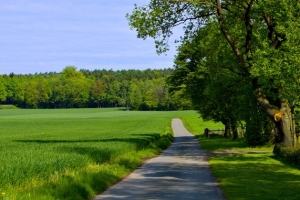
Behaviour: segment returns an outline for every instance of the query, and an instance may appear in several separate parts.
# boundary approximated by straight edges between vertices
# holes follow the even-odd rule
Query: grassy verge
[[[170,119],[185,116],[194,115],[194,111],[172,112],[127,112],[116,109],[73,109],[51,110],[19,110],[0,110],[0,195],[0,199],[74,199],[89,199],[104,190],[112,184],[119,180],[141,164],[144,159],[154,156],[169,145],[172,139]]]
[[[198,125],[202,123],[200,120],[190,119],[189,115],[185,121],[188,124],[187,129],[189,130],[197,136],[202,148],[210,152],[232,150],[237,153],[224,156],[212,156],[208,159],[213,173],[218,180],[226,198],[230,200],[255,200],[259,199],[270,200],[276,199],[293,200],[300,199],[300,171],[298,167],[279,160],[272,152],[274,146],[252,147],[247,147],[246,143],[241,139],[234,141],[230,139],[218,138],[212,138],[208,139],[202,136],[204,126]],[[194,127],[191,130],[190,127]]]
[[[193,115],[186,115],[181,117],[181,119],[184,125],[189,131],[197,136],[199,136],[203,134],[205,128],[214,129],[224,128],[224,125],[221,123],[215,123],[211,121],[203,121],[195,111],[195,114]]]
[[[216,176],[220,183],[220,187],[223,189],[225,197],[230,200],[241,199],[250,200],[265,199],[263,200],[272,199],[278,199],[293,200],[300,199],[299,188],[300,190],[300,172],[298,168],[279,161],[272,153],[247,153],[247,154],[223,156],[211,157],[209,161],[214,175]]]

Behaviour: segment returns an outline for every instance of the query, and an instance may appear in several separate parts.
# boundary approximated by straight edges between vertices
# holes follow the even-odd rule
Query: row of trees
[[[72,108],[95,107],[112,107],[123,106],[135,110],[161,110],[184,109],[190,107],[190,102],[181,98],[179,92],[171,96],[168,94],[165,79],[173,70],[169,69],[159,70],[124,70],[115,72],[111,70],[94,70],[96,71],[83,70],[77,71],[74,66],[68,66],[60,73],[50,73],[30,75],[17,75],[13,74],[0,76],[0,103],[5,104],[13,104],[23,108]]]
[[[235,138],[237,134],[236,127],[241,124],[246,125],[246,136],[252,144],[261,144],[273,138],[274,143],[281,143],[287,146],[297,146],[297,122],[299,118],[296,113],[299,108],[300,78],[300,5],[298,1],[288,0],[241,0],[237,1],[229,0],[168,0],[164,1],[156,0],[151,0],[148,6],[136,7],[131,15],[127,15],[130,24],[137,32],[139,38],[153,37],[156,41],[158,53],[163,53],[168,49],[167,44],[168,39],[172,33],[172,28],[183,24],[184,34],[181,38],[181,45],[175,61],[176,68],[174,73],[169,80],[172,91],[182,91],[191,97],[194,106],[199,110],[203,118],[223,122],[227,131],[231,129]]]

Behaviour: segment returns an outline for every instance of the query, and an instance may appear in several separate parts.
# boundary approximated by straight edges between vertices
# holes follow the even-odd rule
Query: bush
[[[281,159],[296,165],[299,166],[300,166],[300,149],[293,147],[287,147],[280,144],[276,144],[274,147],[273,153]]]
[[[255,106],[249,108],[249,115],[245,121],[246,123],[246,132],[244,136],[245,136],[246,141],[249,146],[259,146],[274,142],[274,135],[273,133],[274,125],[267,115],[261,111],[261,107]]]
[[[271,124],[264,120],[258,118],[258,120],[256,121],[247,121],[246,128],[245,139],[249,146],[259,146],[264,145],[270,143],[272,143],[273,138],[272,131],[272,124]]]
[[[0,109],[17,109],[17,107],[13,105],[0,105]]]

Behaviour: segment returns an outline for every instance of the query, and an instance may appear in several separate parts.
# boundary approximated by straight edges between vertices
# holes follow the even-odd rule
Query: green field
[[[223,189],[225,198],[229,200],[258,200],[256,199],[271,200],[275,199],[282,200],[293,200],[300,199],[300,172],[299,167],[287,163],[280,160],[272,153],[273,145],[269,145],[257,147],[249,147],[243,139],[236,140],[221,138],[205,138],[203,135],[203,126],[192,116],[184,117],[184,122],[188,124],[187,128],[196,135],[203,149],[204,149],[210,152],[225,152],[227,149],[238,153],[220,156],[216,153],[208,159],[213,173],[220,183],[220,187]],[[213,124],[205,123],[205,125],[215,126]]]
[[[154,112],[126,111],[119,109],[72,109],[36,110],[31,109],[25,110],[18,109],[16,110],[0,110],[0,199],[88,199],[102,191],[142,163],[143,159],[154,155],[170,144],[171,126],[171,119],[178,117],[187,119],[191,117],[198,119],[195,111]]]

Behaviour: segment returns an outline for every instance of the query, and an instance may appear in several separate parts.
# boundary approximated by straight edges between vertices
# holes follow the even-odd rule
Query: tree
[[[37,82],[33,80],[32,80],[27,87],[25,93],[25,101],[28,106],[28,107],[33,108],[38,108],[39,96],[39,92],[37,88]]]
[[[56,78],[51,81],[51,85],[52,95],[50,99],[50,102],[53,104],[54,108],[62,108],[66,107],[66,96],[67,94],[65,93],[63,83],[60,79]]]
[[[120,94],[120,82],[119,82],[115,80],[115,81],[112,82],[109,86],[107,92],[107,98],[109,102],[112,106],[113,107],[118,106],[120,99],[119,92]]]
[[[138,110],[143,100],[142,98],[142,94],[139,86],[134,79],[130,85],[129,92],[129,97],[131,108],[134,110]]]
[[[183,41],[193,37],[203,27],[211,24],[216,25],[218,29],[213,32],[212,37],[219,31],[230,47],[230,51],[227,55],[234,55],[233,61],[237,65],[222,66],[231,71],[241,77],[249,80],[255,97],[261,108],[269,117],[276,126],[277,130],[282,137],[281,143],[288,146],[297,146],[296,131],[294,117],[294,109],[298,98],[300,74],[294,72],[299,72],[300,62],[300,46],[298,45],[300,41],[299,28],[300,21],[299,14],[300,5],[298,1],[282,0],[267,0],[263,1],[249,0],[234,1],[230,0],[177,1],[165,0],[167,1],[151,0],[149,5],[141,7],[136,6],[132,14],[127,16],[131,27],[136,29],[139,38],[152,37],[156,39],[156,44],[158,53],[162,53],[168,50],[167,41],[172,32],[172,28],[184,23],[185,34],[182,38]],[[211,58],[205,58],[209,61]]]
[[[225,132],[224,136],[228,137],[230,134],[230,129],[232,129],[234,139],[238,138],[237,129],[237,124],[242,119],[239,113],[241,109],[240,103],[243,99],[245,92],[240,86],[243,81],[240,77],[230,71],[223,69],[221,65],[233,65],[236,63],[228,63],[228,56],[222,59],[223,53],[219,50],[223,49],[218,47],[214,47],[214,44],[209,45],[206,43],[210,41],[210,37],[205,40],[201,40],[211,31],[211,27],[207,26],[201,29],[200,29],[197,36],[191,40],[186,41],[178,49],[178,54],[175,60],[175,72],[169,77],[168,81],[171,91],[182,90],[191,98],[194,108],[197,109],[204,120],[211,120],[224,123],[225,128]],[[221,40],[218,46],[222,46]],[[208,60],[205,58],[211,58]]]
[[[120,94],[120,98],[122,102],[123,105],[125,105],[127,110],[129,109],[129,87],[130,85],[128,80],[123,80],[121,83]]]
[[[40,106],[38,107],[44,108],[46,107],[50,98],[52,94],[51,88],[49,84],[48,80],[47,80],[43,78],[44,79],[39,80],[37,84],[37,88],[39,95],[38,94],[39,98],[39,104]]]
[[[0,101],[5,101],[6,100],[6,96],[7,94],[5,85],[4,80],[2,76],[0,76]]]
[[[92,100],[96,103],[97,103],[98,107],[99,108],[101,104],[101,103],[104,99],[105,98],[105,94],[107,87],[101,80],[97,79],[96,79],[92,85],[91,84],[90,96]]]
[[[68,66],[66,67],[65,67],[62,73],[60,80],[62,83],[61,87],[63,92],[65,96],[65,106],[70,108],[75,107],[83,107],[88,100],[89,98],[89,87],[90,89],[89,83],[86,78],[83,74],[82,72],[76,70],[76,67],[72,66]]]

